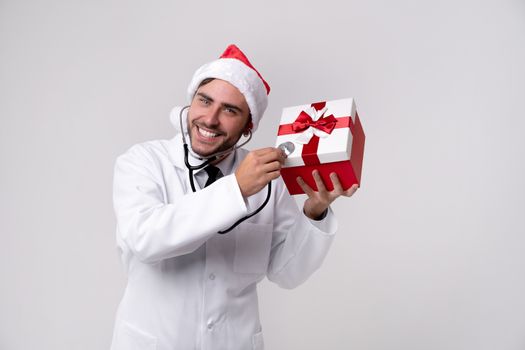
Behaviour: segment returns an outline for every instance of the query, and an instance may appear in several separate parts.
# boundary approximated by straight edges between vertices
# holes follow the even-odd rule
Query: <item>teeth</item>
[[[216,137],[220,134],[213,133],[203,129],[199,128],[197,128],[200,134],[205,137],[210,138]]]

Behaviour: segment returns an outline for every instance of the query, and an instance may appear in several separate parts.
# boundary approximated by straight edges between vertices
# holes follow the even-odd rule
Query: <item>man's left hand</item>
[[[314,220],[318,219],[335,199],[341,196],[350,197],[357,191],[358,185],[356,184],[344,191],[336,173],[331,173],[330,176],[333,186],[333,191],[328,191],[318,171],[319,170],[313,170],[312,174],[316,184],[318,191],[314,191],[311,187],[307,185],[301,177],[297,177],[297,182],[308,197],[304,204],[304,208],[303,209],[306,216]]]

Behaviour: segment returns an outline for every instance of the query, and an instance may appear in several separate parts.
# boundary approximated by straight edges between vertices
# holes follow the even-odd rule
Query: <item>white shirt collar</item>
[[[218,167],[224,176],[228,175],[232,173],[235,162],[235,153],[237,152],[232,152],[225,158],[214,166]],[[195,171],[194,174],[196,180],[202,189],[208,178],[208,176],[204,168]]]

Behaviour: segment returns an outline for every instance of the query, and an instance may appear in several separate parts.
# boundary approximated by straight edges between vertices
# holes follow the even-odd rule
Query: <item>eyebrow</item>
[[[198,92],[197,95],[202,97],[212,102],[214,101],[211,97],[201,92]]]
[[[232,109],[237,111],[242,114],[243,110],[238,106],[228,103],[222,103],[221,105],[224,107]],[[214,99],[208,95],[204,93],[200,92],[198,92],[197,95],[204,98],[209,101],[214,103]]]

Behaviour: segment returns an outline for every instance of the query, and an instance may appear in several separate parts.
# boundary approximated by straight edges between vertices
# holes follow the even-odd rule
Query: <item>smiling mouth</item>
[[[196,125],[197,130],[200,135],[206,138],[215,138],[219,136],[221,135],[218,133],[216,133],[203,129],[200,127]]]

